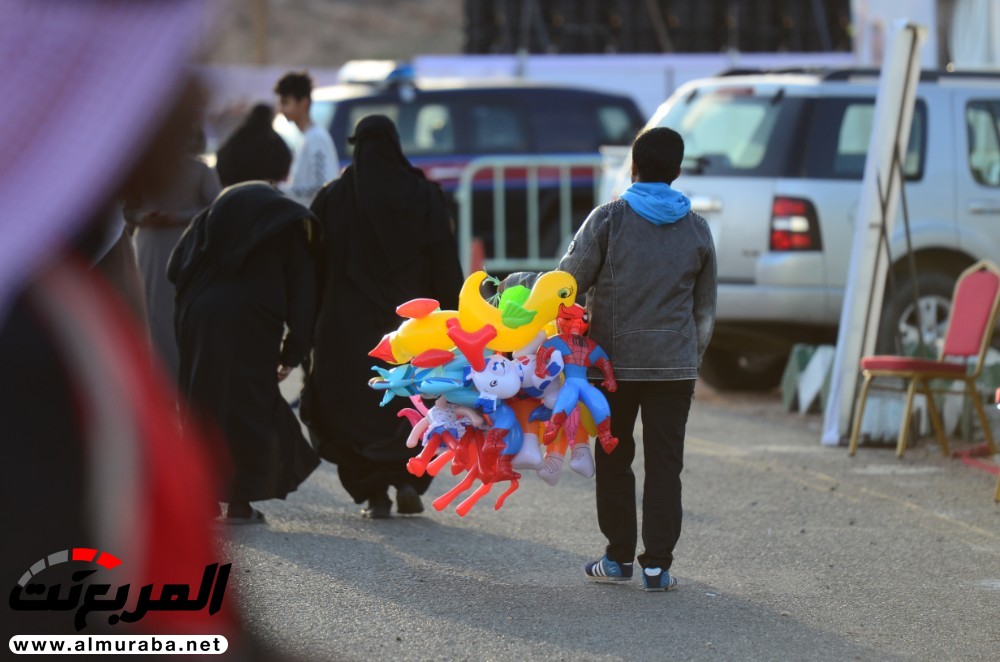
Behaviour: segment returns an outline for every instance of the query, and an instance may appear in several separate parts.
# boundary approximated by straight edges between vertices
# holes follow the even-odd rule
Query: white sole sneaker
[[[663,592],[675,590],[677,586],[677,579],[668,572],[659,568],[648,568],[643,570],[643,584],[645,592]]]

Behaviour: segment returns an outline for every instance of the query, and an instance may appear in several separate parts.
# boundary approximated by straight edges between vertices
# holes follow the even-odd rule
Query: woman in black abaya
[[[315,330],[313,364],[306,381],[302,414],[321,457],[337,464],[341,482],[357,503],[368,502],[365,515],[375,518],[389,517],[392,503],[388,494],[389,486],[395,486],[398,513],[417,513],[424,510],[419,497],[428,487],[430,476],[417,478],[406,471],[406,461],[416,453],[404,445],[411,425],[395,414],[409,402],[397,399],[380,408],[380,396],[367,387],[376,360],[367,355],[384,336],[403,321],[394,313],[397,305],[418,297],[436,298],[444,309],[455,309],[463,279],[450,219],[442,192],[404,157],[395,125],[386,116],[376,115],[361,119],[350,142],[354,145],[353,161],[340,178],[322,189],[311,206],[323,226],[323,251],[319,262],[320,306]]]
[[[262,523],[264,517],[249,502],[284,497],[303,482],[319,463],[288,403],[282,397],[277,383],[305,358],[311,346],[316,307],[316,287],[313,246],[318,244],[319,230],[314,214],[266,183],[252,182],[226,188],[210,207],[197,216],[172,254],[167,273],[177,290],[175,322],[181,364],[178,384],[187,402],[187,414],[198,416],[224,435],[233,472],[228,496],[227,523]]]
[[[247,181],[258,180],[273,182],[280,182],[288,176],[293,155],[282,138],[272,127],[274,116],[273,108],[265,104],[257,104],[246,118],[221,145],[217,153],[216,170],[223,187]]]

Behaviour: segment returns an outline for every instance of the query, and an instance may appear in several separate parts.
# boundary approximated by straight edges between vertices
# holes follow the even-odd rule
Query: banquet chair
[[[874,380],[885,378],[901,379],[903,386],[887,390],[905,390],[906,396],[903,418],[897,441],[896,457],[902,457],[907,443],[914,398],[918,392],[926,396],[928,415],[944,456],[949,454],[948,443],[933,395],[931,380],[949,380],[965,382],[964,396],[971,398],[983,430],[989,452],[995,454],[996,448],[980,395],[976,387],[992,337],[1000,301],[1000,269],[989,260],[981,260],[961,273],[955,285],[949,322],[943,344],[937,359],[882,355],[862,357],[860,364],[864,377],[864,381],[853,421],[848,453],[853,457],[857,449],[866,401]],[[997,495],[1000,500],[1000,484]]]

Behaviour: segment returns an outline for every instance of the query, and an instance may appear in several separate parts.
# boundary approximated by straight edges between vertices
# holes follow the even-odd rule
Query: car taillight
[[[822,245],[817,214],[811,202],[804,199],[785,197],[776,197],[773,202],[770,232],[770,251],[815,251],[822,250]]]

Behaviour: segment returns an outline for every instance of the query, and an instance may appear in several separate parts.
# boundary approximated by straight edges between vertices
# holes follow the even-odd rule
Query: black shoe
[[[420,496],[411,484],[405,484],[398,488],[396,493],[397,499],[397,512],[400,514],[418,514],[423,512],[424,508]]]
[[[220,519],[227,525],[262,524],[266,523],[266,519],[262,512],[252,507],[249,502],[242,501],[240,502],[230,502],[225,516]]]
[[[391,512],[392,502],[386,494],[380,497],[368,500],[367,505],[361,512],[362,516],[371,519],[387,519],[391,518]]]
[[[250,515],[245,517],[229,515],[221,520],[223,522],[227,525],[239,525],[262,524],[266,524],[267,522],[264,514],[260,511],[254,508],[251,511]]]

